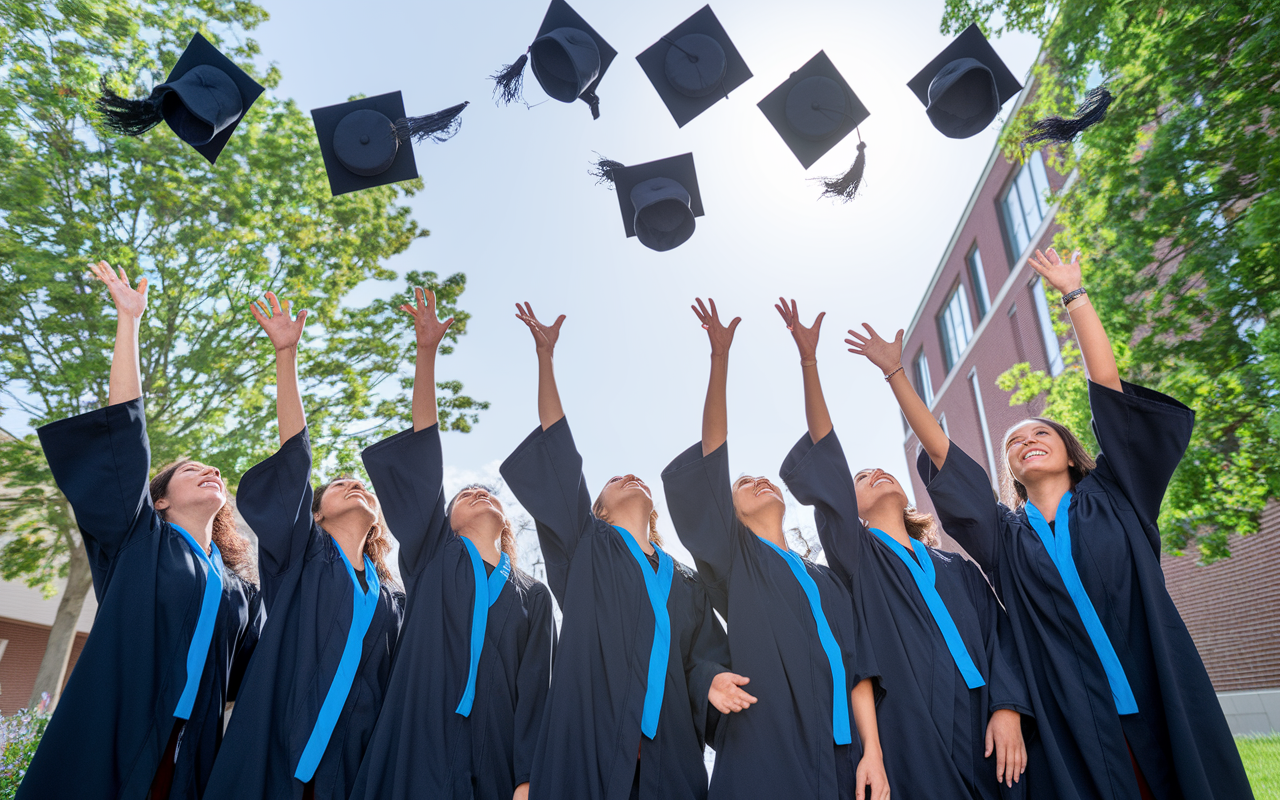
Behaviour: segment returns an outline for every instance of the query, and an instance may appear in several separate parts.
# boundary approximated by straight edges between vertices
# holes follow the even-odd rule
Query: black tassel
[[[866,162],[865,151],[866,147],[865,143],[860,141],[857,146],[857,155],[850,169],[842,176],[831,178],[818,178],[824,188],[820,198],[842,199],[845,203],[854,199],[862,181]]]
[[[584,100],[589,105],[592,114],[593,120],[598,119],[600,115],[599,106],[600,101],[597,95],[593,91],[587,90],[580,95],[580,99]]]
[[[394,124],[396,139],[402,143],[411,140],[421,142],[428,138],[437,143],[446,141],[456,134],[460,127],[460,114],[469,104],[468,101],[429,115],[398,119]]]
[[[1044,142],[1063,143],[1070,142],[1085,129],[1103,120],[1107,110],[1113,99],[1112,94],[1102,85],[1088,92],[1076,111],[1074,117],[1069,119],[1056,116],[1041,119],[1031,125],[1029,134],[1022,140],[1021,145],[1024,150],[1029,146]]]
[[[146,99],[138,100],[124,98],[111,91],[104,77],[100,83],[102,94],[95,102],[96,109],[102,121],[107,128],[118,134],[130,136],[138,136],[154,127],[164,119],[161,110],[161,98],[154,94]]]
[[[514,63],[505,65],[500,71],[488,77],[495,82],[493,93],[498,99],[494,101],[508,106],[513,101],[523,102],[523,71],[529,57],[527,52],[519,57]]]
[[[615,171],[626,167],[622,163],[600,156],[594,164],[592,169],[589,174],[597,178],[597,185],[606,183],[611,184],[610,189],[615,182]],[[597,152],[597,156],[601,155]]]

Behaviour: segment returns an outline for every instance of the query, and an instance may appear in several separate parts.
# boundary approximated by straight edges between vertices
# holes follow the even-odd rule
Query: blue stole
[[[840,650],[821,605],[821,600],[816,583],[809,574],[802,558],[797,554],[788,550],[783,550],[762,537],[757,537],[784,560],[805,593],[816,624],[820,642],[829,663],[833,686],[833,727],[834,741],[836,745],[850,744],[852,740],[849,709],[850,699],[845,692],[846,675]]]
[[[206,580],[198,620],[191,639],[186,659],[186,682],[173,713],[174,717],[185,720],[189,719],[205,665],[207,661],[223,587],[223,563],[216,543],[210,542],[211,553],[206,554],[204,550],[184,528],[172,523],[168,523],[177,531],[190,547],[197,557],[197,561],[204,566]]]
[[[305,783],[311,780],[320,762],[350,691],[362,656],[363,640],[377,608],[380,588],[376,569],[368,556],[364,556],[365,574],[368,590],[363,592],[352,566],[340,547],[333,542],[353,585],[353,614],[346,642],[338,665],[308,740],[300,757],[293,777]]]
[[[1050,531],[1047,521],[1041,512],[1029,501],[1025,506],[1028,520],[1038,535],[1052,560],[1083,623],[1087,633],[1104,669],[1119,715],[1138,713],[1137,703],[1120,661],[1096,611],[1082,584],[1071,552],[1071,536],[1068,510],[1074,494],[1068,490],[1061,499],[1056,512],[1054,530]]]
[[[634,537],[627,530],[615,525],[614,529],[619,533],[641,570],[655,619],[655,630],[651,648],[642,719],[642,733],[652,740],[656,734],[665,687],[665,680],[670,649],[671,627],[667,604],[674,573],[674,560],[660,548],[654,545],[660,562],[656,574]]]
[[[474,544],[466,536],[459,536],[470,558],[475,578],[468,679],[463,695],[455,711],[466,718],[471,712],[474,700],[477,670],[485,639],[488,610],[498,598],[509,577],[512,568],[508,555],[504,552],[492,574],[487,576],[483,560]],[[481,595],[481,586],[486,586],[487,598]]]
[[[973,661],[958,630],[954,620],[936,588],[936,567],[924,545],[916,539],[910,539],[915,558],[897,541],[879,528],[868,529],[893,551],[908,568],[950,652],[953,661],[963,677],[969,690],[985,686],[985,681]]]

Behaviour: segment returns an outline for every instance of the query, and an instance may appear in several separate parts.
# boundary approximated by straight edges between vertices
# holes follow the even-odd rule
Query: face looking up
[[[1068,455],[1068,448],[1060,435],[1050,424],[1037,420],[1028,420],[1014,427],[1006,436],[1005,449],[1007,466],[1014,478],[1021,484],[1033,483],[1039,478],[1064,473],[1075,465]]]
[[[638,511],[647,519],[653,509],[652,495],[648,486],[632,473],[611,477],[600,493],[598,501],[604,510],[613,518],[627,515],[628,511]]]
[[[227,501],[227,491],[218,469],[193,461],[186,461],[176,467],[165,488],[163,497],[155,501],[155,507],[158,511],[177,510],[210,513],[216,513]]]
[[[882,505],[886,505],[898,514],[908,507],[909,502],[904,489],[893,476],[878,467],[859,471],[854,478],[856,498],[859,509],[864,515]]]
[[[315,517],[318,522],[331,521],[349,515],[356,519],[368,518],[368,527],[372,527],[377,520],[379,508],[377,498],[365,487],[364,483],[354,478],[340,478],[331,482],[323,492]]]
[[[491,530],[495,538],[508,523],[502,504],[489,490],[481,486],[468,486],[460,491],[451,501],[448,513],[451,529],[460,534],[473,530]]]
[[[733,485],[733,503],[739,517],[747,524],[748,520],[756,519],[771,512],[780,516],[785,513],[785,501],[779,488],[770,481],[762,477],[742,476]]]

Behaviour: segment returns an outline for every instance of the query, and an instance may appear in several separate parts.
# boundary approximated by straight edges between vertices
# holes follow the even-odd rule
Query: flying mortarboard
[[[1002,105],[1023,87],[996,53],[975,22],[970,25],[918,74],[907,85],[926,107],[926,112],[935,128],[950,138],[961,139],[971,137],[987,127],[996,117]]]
[[[692,153],[680,155],[629,167],[601,157],[592,173],[602,181],[612,183],[617,195],[627,237],[635,236],[646,247],[660,252],[670,250],[682,244],[692,236],[696,227],[695,218],[704,215]]]
[[[119,134],[137,137],[164,121],[184,142],[188,143],[211,163],[215,163],[239,121],[265,89],[197,32],[193,37],[164,83],[155,87],[146,99],[129,99],[118,96],[102,82],[103,95],[96,100],[97,109],[106,127]]]
[[[567,103],[581,98],[591,108],[593,119],[599,118],[599,99],[595,90],[617,53],[592,27],[563,0],[552,0],[535,39],[524,54],[490,78],[495,82],[494,92],[505,105],[522,98],[523,68],[529,62],[540,87],[553,99]]]
[[[406,117],[402,94],[398,91],[316,109],[311,112],[333,196],[419,177],[412,148],[400,145],[429,138],[436,142],[446,141],[456,133],[460,125],[459,116],[468,103],[462,103],[439,112],[419,117]]]
[[[752,77],[752,73],[709,6],[704,6],[636,58],[680,128]]]

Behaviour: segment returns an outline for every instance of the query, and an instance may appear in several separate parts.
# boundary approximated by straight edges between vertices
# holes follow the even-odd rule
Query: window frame
[[[923,346],[912,360],[913,366],[913,376],[917,385],[916,389],[927,407],[932,407],[935,399],[927,356]]]
[[[967,294],[963,281],[958,281],[948,296],[936,318],[942,349],[946,374],[959,365],[969,344],[973,339],[974,328],[969,311]],[[963,334],[963,341],[956,335]],[[953,310],[959,319],[955,318]]]

